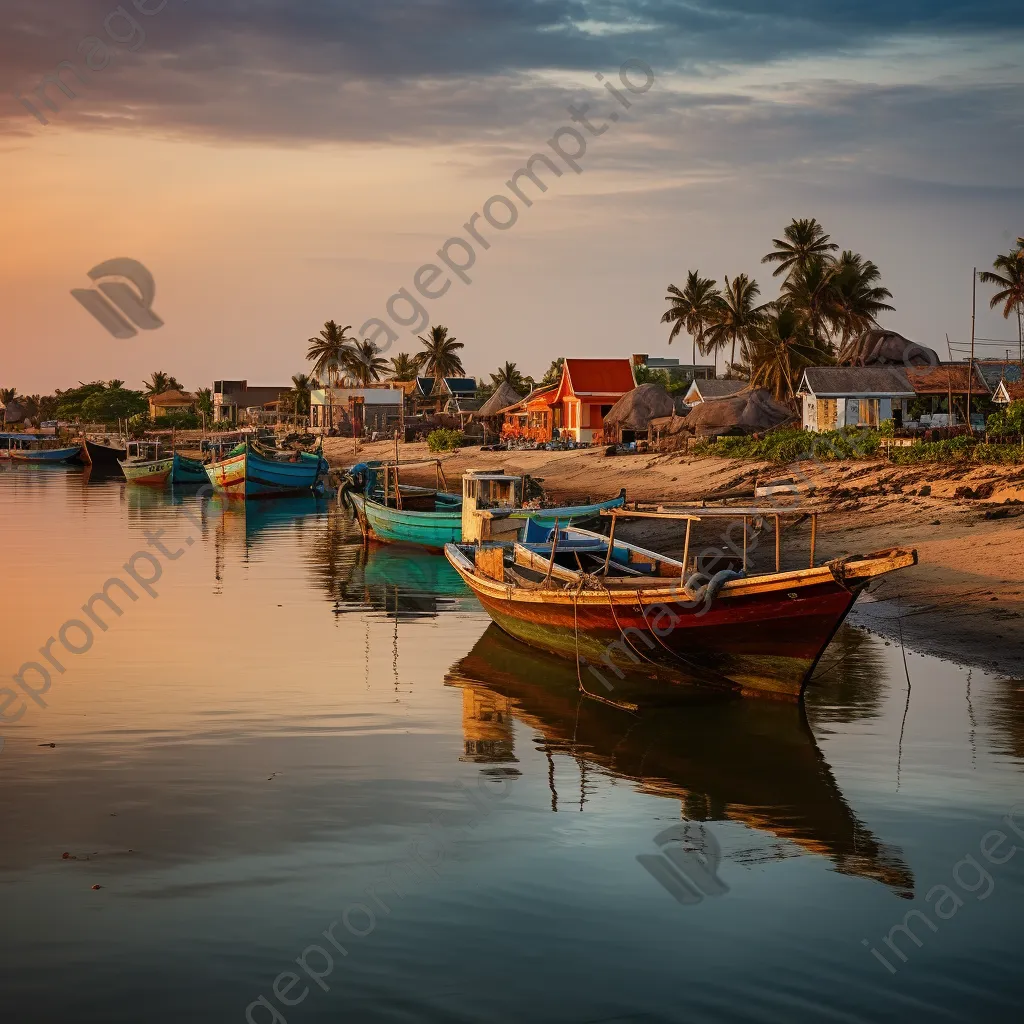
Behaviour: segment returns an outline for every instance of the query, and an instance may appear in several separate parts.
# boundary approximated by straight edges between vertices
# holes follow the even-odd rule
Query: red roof
[[[630,360],[626,358],[610,359],[572,359],[565,359],[564,368],[573,394],[577,396],[584,395],[621,396],[631,391],[636,387]]]

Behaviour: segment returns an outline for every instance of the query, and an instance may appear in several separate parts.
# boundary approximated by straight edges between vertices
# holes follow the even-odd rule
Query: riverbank
[[[564,502],[605,498],[625,487],[629,501],[699,502],[704,496],[725,490],[750,490],[756,480],[799,477],[810,492],[801,494],[800,509],[822,513],[817,545],[818,560],[897,546],[915,547],[921,564],[882,581],[856,608],[852,620],[895,639],[901,632],[908,645],[922,652],[985,668],[1014,678],[1024,678],[1024,472],[1018,467],[961,467],[942,464],[897,468],[882,460],[784,466],[727,459],[689,459],[679,454],[605,457],[603,449],[561,452],[533,451],[483,452],[473,447],[439,457],[452,490],[467,469],[493,469],[518,475],[527,473],[543,481],[548,498]],[[394,456],[394,443],[361,444],[355,453],[351,439],[327,439],[324,452],[334,466]],[[681,551],[679,523],[631,523],[628,537],[675,555]],[[784,532],[784,565],[806,556],[809,529],[806,523]],[[410,467],[402,476],[410,483],[434,483],[433,467]],[[425,444],[402,444],[401,460],[434,459]],[[774,558],[770,524],[763,535]]]

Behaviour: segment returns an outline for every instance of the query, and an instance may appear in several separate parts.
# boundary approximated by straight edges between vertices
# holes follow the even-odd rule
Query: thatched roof
[[[474,418],[488,418],[499,414],[506,409],[521,402],[523,397],[507,381],[503,381],[495,391],[474,414]]]
[[[649,423],[649,428],[653,434],[667,436],[680,434],[684,431],[689,408],[682,412],[675,412],[668,416],[652,418]]]
[[[728,397],[708,400],[694,408],[683,423],[683,429],[697,436],[717,436],[733,434],[747,434],[765,431],[795,418],[793,411],[788,407],[776,401],[767,390],[753,389]]]
[[[636,387],[618,400],[604,417],[604,426],[630,430],[646,430],[653,418],[671,416],[675,409],[675,403],[671,394],[661,384],[647,383]]]
[[[849,340],[839,353],[839,363],[857,366],[884,365],[911,366],[933,366],[939,363],[939,356],[934,350],[913,342],[894,331],[877,328],[866,331],[857,337]]]

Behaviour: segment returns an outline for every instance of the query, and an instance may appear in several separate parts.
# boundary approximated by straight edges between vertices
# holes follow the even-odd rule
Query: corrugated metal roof
[[[800,390],[817,396],[880,395],[912,395],[914,390],[903,367],[891,366],[840,366],[836,367],[810,367],[805,370]]]

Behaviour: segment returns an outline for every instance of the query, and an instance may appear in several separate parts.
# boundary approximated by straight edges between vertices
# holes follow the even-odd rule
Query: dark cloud
[[[229,137],[325,140],[456,138],[464,131],[531,123],[539,107],[563,98],[539,77],[558,70],[581,74],[616,68],[625,58],[640,57],[662,72],[676,69],[699,75],[720,64],[754,65],[793,56],[847,52],[909,33],[960,35],[997,32],[1004,38],[1023,29],[1019,0],[696,0],[485,0],[328,0],[299,4],[291,0],[171,0],[150,18],[143,16],[126,0],[123,6],[143,27],[147,38],[133,53],[122,47],[106,69],[90,74],[85,88],[67,78],[79,96],[71,103],[59,97],[60,110],[50,120],[102,127],[161,128]],[[78,44],[89,35],[105,38],[104,21],[117,6],[110,0],[5,0],[0,20],[0,63],[9,89],[31,94],[45,73],[67,58],[84,67]],[[2,114],[7,132],[33,126],[25,109],[10,97]],[[110,24],[120,33],[126,24],[119,16]],[[137,0],[152,11],[161,0]]]

